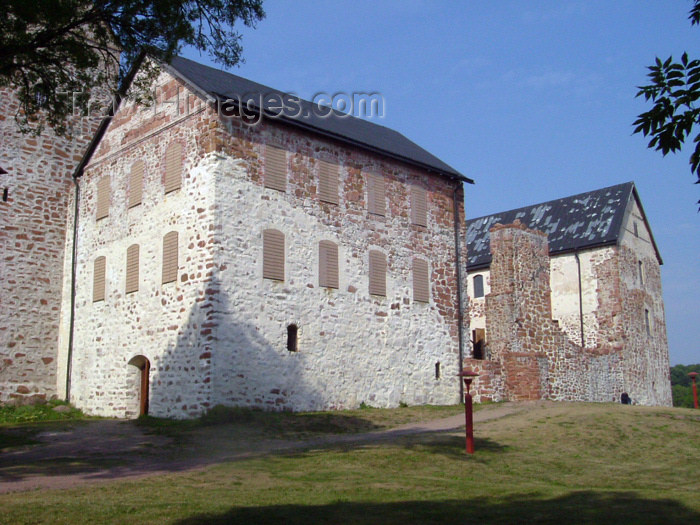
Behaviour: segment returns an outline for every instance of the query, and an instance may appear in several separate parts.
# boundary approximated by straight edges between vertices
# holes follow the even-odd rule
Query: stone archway
[[[149,406],[149,385],[150,361],[144,355],[137,355],[130,360],[128,364],[136,367],[139,371],[138,391],[139,407],[139,416],[146,415],[148,414]]]

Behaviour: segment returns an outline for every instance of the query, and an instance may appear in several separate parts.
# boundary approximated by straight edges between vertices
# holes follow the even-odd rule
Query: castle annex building
[[[99,130],[94,141],[69,150],[52,146],[52,136],[12,152],[3,143],[0,164],[11,198],[2,204],[3,266],[0,401],[23,396],[65,396],[88,413],[131,418],[146,412],[157,416],[192,417],[217,404],[301,410],[424,403],[457,403],[461,392],[458,377],[469,329],[460,303],[466,286],[464,229],[463,183],[471,181],[395,131],[338,113],[319,115],[310,104],[241,78],[178,57],[162,71],[157,83],[158,103],[150,108],[126,102]],[[4,130],[14,123],[3,106]],[[280,98],[285,108],[274,113]]]
[[[466,361],[482,373],[476,388],[482,399],[539,399],[601,401],[619,401],[622,393],[626,391],[635,403],[651,405],[671,405],[668,349],[660,273],[662,261],[634,184],[632,182],[467,221],[469,315],[473,355]]]

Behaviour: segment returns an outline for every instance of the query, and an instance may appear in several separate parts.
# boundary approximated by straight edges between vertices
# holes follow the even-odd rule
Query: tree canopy
[[[685,141],[691,133],[694,126],[700,123],[700,108],[695,106],[700,94],[700,59],[690,59],[684,52],[680,62],[675,62],[672,57],[662,60],[657,57],[654,65],[648,67],[651,84],[639,87],[638,95],[653,103],[653,107],[648,111],[640,114],[634,124],[634,133],[640,133],[651,138],[647,146],[661,152],[664,156],[670,152],[680,151]],[[696,184],[700,184],[700,132],[694,136],[695,149],[690,158],[691,172],[697,176]],[[692,25],[700,25],[700,0],[694,0],[689,16]]]
[[[691,380],[687,373],[696,372],[700,373],[700,364],[686,365],[679,364],[671,367],[670,371],[673,401],[673,406],[693,408],[693,401]]]
[[[13,87],[21,103],[16,119],[24,131],[40,132],[44,124],[48,124],[60,135],[70,134],[69,117],[75,113],[88,111],[90,92],[113,92],[143,52],[161,61],[168,62],[185,44],[209,54],[217,63],[230,67],[242,60],[241,34],[235,28],[236,24],[254,25],[265,16],[261,0],[31,0],[0,0],[0,59],[0,87]]]

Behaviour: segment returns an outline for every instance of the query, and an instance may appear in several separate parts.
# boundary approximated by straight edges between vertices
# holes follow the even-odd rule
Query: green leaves
[[[92,132],[72,128],[81,122],[79,117],[105,113],[90,105],[90,97],[80,93],[92,94],[103,107],[143,50],[161,61],[169,62],[183,45],[190,45],[201,51],[209,53],[217,62],[229,67],[242,60],[241,35],[233,28],[237,22],[252,26],[265,16],[261,0],[31,0],[3,0],[3,15],[0,19],[0,87],[11,87],[19,99],[20,107],[15,117],[23,131],[39,134],[47,124],[59,135],[69,136],[76,132]]]
[[[636,97],[643,97],[647,101],[654,102],[650,110],[639,115],[633,124],[635,132],[651,138],[647,146],[661,152],[664,156],[671,152],[678,152],[692,132],[694,125],[700,123],[700,110],[695,107],[697,101],[700,96],[700,60],[690,60],[686,51],[678,64],[670,56],[664,61],[657,57],[654,65],[648,67],[650,84],[645,86],[639,86]],[[695,149],[690,158],[691,172],[697,175],[696,183],[700,183],[700,134],[696,134],[693,140],[696,144]],[[700,24],[700,0],[695,0],[693,8],[690,13],[692,24]]]

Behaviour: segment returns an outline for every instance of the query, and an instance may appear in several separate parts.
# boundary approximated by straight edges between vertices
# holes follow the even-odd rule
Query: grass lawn
[[[338,446],[220,464],[201,470],[145,478],[139,481],[98,483],[60,491],[39,491],[0,495],[0,523],[205,523],[286,524],[347,523],[356,524],[465,523],[700,523],[700,414],[690,409],[664,409],[602,404],[546,404],[542,406],[476,426],[476,455],[467,458],[463,452],[463,434],[439,433],[408,437],[389,443]],[[391,420],[394,416],[376,416]]]

